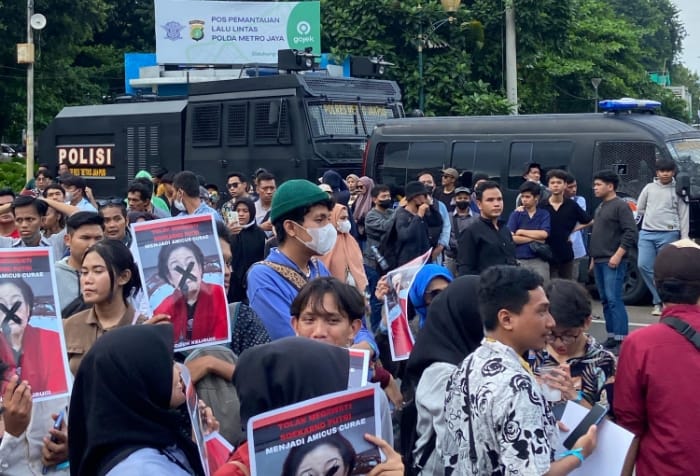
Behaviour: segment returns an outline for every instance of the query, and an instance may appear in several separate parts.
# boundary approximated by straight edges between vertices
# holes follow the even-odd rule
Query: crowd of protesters
[[[176,362],[184,362],[198,388],[205,432],[219,431],[235,448],[214,476],[251,474],[246,426],[258,414],[348,388],[348,347],[370,352],[369,383],[378,386],[381,434],[364,436],[387,457],[369,472],[371,476],[496,474],[561,475],[574,471],[599,449],[595,424],[569,450],[557,454],[559,432],[554,409],[569,400],[589,408],[597,403],[609,409],[606,416],[634,434],[623,472],[627,476],[694,474],[700,458],[694,450],[700,419],[687,403],[700,367],[700,247],[689,240],[688,203],[676,193],[674,161],[658,160],[655,179],[641,191],[636,218],[627,201],[616,194],[620,178],[610,170],[597,171],[588,185],[560,168],[545,171],[537,164],[527,164],[514,210],[507,216],[499,178],[476,174],[466,184],[458,170],[422,171],[406,184],[380,184],[370,178],[327,171],[317,183],[299,178],[282,182],[265,169],[228,174],[225,191],[192,172],[140,171],[120,197],[103,198],[65,168],[56,176],[44,165],[23,191],[0,190],[0,248],[51,247],[55,261],[56,283],[73,386],[70,398],[34,401],[25,371],[42,363],[18,349],[31,314],[33,295],[16,285],[0,283],[2,402],[0,475],[64,474],[79,475],[204,475],[184,406],[185,392]],[[129,225],[187,215],[213,215],[223,259],[224,286],[182,287],[182,312],[173,298],[152,310],[145,294]],[[384,301],[390,287],[385,274],[422,255],[428,256],[408,292],[408,312],[417,341],[407,362],[392,362]],[[630,335],[622,287],[630,262],[636,264],[653,297],[653,312],[661,321]],[[172,351],[184,332],[200,332],[207,315],[228,307],[232,322],[228,346],[204,347],[188,355]],[[173,256],[191,263],[187,270],[201,278],[203,258],[183,244],[162,248],[157,267],[160,279],[178,287],[169,267]],[[603,309],[608,340],[599,344],[589,332],[593,320],[591,298],[578,277],[593,276]],[[292,472],[288,474],[353,475],[353,460],[321,472]],[[576,190],[590,185],[598,203],[593,211]],[[67,419],[57,416],[68,406]]]

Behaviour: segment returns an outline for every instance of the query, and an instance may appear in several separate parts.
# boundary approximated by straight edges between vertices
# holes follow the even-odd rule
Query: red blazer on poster
[[[214,337],[218,340],[228,339],[227,304],[223,287],[219,285],[202,282],[200,288],[196,303],[191,340],[196,340]],[[180,290],[175,290],[170,296],[166,297],[154,311],[154,315],[161,314],[169,315],[174,329],[174,338],[176,344],[183,341],[187,341],[187,306],[186,299]]]
[[[23,334],[21,362],[16,366],[11,348],[3,336],[0,346],[0,359],[9,365],[6,377],[10,376],[20,368],[21,372],[20,379],[27,380],[32,389],[32,394],[47,392],[54,394],[66,391],[68,386],[66,379],[65,371],[61,366],[63,362],[59,334],[56,332],[27,325]]]
[[[14,356],[11,348],[5,339],[4,335],[0,335],[0,361],[8,367],[2,376],[0,376],[0,396],[4,395],[5,390],[10,377],[15,373],[16,367],[14,363]]]
[[[250,460],[249,456],[248,443],[245,442],[239,446],[229,458],[227,462],[216,471],[213,476],[250,476]]]

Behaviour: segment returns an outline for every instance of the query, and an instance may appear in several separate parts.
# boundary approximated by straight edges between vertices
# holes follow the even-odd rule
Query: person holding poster
[[[205,346],[228,343],[231,337],[228,307],[224,288],[225,268],[214,218],[209,215],[201,214],[131,224],[141,279],[149,304],[154,316],[148,323],[155,323],[165,319],[174,325],[174,348],[179,351]]]
[[[362,318],[365,312],[365,300],[356,288],[335,278],[325,277],[310,281],[300,292],[291,305],[292,324],[297,335],[325,342],[334,345],[346,348],[351,347],[355,336],[362,325]],[[389,372],[381,366],[371,362],[371,382],[379,383],[386,393],[386,397],[390,399],[396,408],[403,407],[404,400],[397,383]]]
[[[347,389],[349,373],[349,353],[345,349],[305,338],[289,337],[246,350],[240,357],[234,377],[234,382],[241,401],[241,423],[246,428],[251,418],[262,413],[313,398]],[[382,423],[382,438],[366,434],[365,439],[372,444],[380,447],[387,457],[387,461],[376,466],[369,474],[387,476],[403,476],[403,466],[400,461],[400,457],[384,439],[394,440],[390,420],[388,426]],[[241,476],[250,474],[250,464],[248,442],[238,447],[227,463],[217,471],[214,476]],[[338,472],[340,465],[334,475],[349,474]]]
[[[68,453],[67,425],[65,418],[60,417],[60,429],[54,428],[61,412],[65,413],[69,397],[65,396],[50,400],[34,401],[27,383],[14,375],[5,382],[6,386],[2,394],[3,410],[1,419],[5,430],[0,432],[0,459],[3,476],[25,476],[42,474],[43,468],[50,468],[52,476],[67,476],[69,472],[67,463]]]
[[[141,288],[139,273],[131,252],[121,240],[108,239],[98,242],[87,249],[82,259],[80,271],[80,287],[84,302],[90,308],[72,315],[63,322],[69,362],[71,372],[75,375],[83,357],[100,337],[109,330],[145,321],[145,316],[137,314],[129,298],[133,292],[138,292]]]
[[[418,272],[409,290],[409,299],[419,319],[419,328],[423,329],[428,313],[428,309],[434,298],[447,288],[453,279],[453,275],[446,267],[435,264],[426,264]]]
[[[227,303],[223,286],[203,281],[204,267],[204,254],[195,242],[182,242],[163,246],[158,255],[158,276],[175,288],[174,292],[163,300],[155,310],[154,315],[162,314],[169,315],[175,331],[174,336],[176,343],[194,341],[214,337],[218,340],[227,339],[228,329],[226,319],[221,319],[221,315],[226,316]]]
[[[53,362],[59,363],[63,361],[60,334],[55,331],[33,325],[30,321],[35,305],[35,295],[31,286],[22,278],[0,278],[0,327],[5,344],[6,354],[2,356],[2,360],[9,364],[11,371],[15,372],[24,380],[28,381],[34,395],[43,396],[67,390],[66,375],[46,363]],[[34,288],[48,294],[49,290],[42,289],[35,283]]]
[[[70,403],[69,420],[70,435],[69,456],[71,475],[78,476],[110,475],[115,476],[142,474],[177,476],[205,475],[196,445],[189,436],[189,424],[176,409],[186,402],[185,387],[173,359],[173,327],[169,324],[122,327],[111,331],[98,340],[84,358],[77,372]]]

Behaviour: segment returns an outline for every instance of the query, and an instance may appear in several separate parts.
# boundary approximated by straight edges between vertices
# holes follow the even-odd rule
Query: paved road
[[[629,318],[629,323],[630,333],[638,329],[653,323],[658,322],[659,317],[650,315],[652,307],[650,306],[627,306]],[[593,312],[594,320],[591,329],[591,334],[600,342],[604,342],[607,338],[607,334],[605,330],[605,322],[603,318],[603,314],[602,307],[599,301],[593,300]]]

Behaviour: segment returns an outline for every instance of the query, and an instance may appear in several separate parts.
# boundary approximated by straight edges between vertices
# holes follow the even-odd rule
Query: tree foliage
[[[674,81],[698,93],[693,75],[677,63],[685,31],[671,0],[463,0],[459,10],[451,15],[443,11],[438,0],[321,0],[324,49],[343,59],[346,55],[382,55],[396,65],[387,74],[401,86],[407,111],[417,107],[421,82],[418,65],[418,45],[423,43],[425,110],[428,115],[505,114],[510,108],[505,98],[504,15],[505,1],[514,3],[517,33],[519,110],[524,113],[593,111],[595,103],[591,78],[601,78],[599,97],[643,96],[664,101],[664,113],[686,119],[681,103],[662,88],[650,82],[648,72],[669,70]],[[35,10],[47,16],[47,27],[36,36],[37,50],[35,89],[36,130],[40,130],[65,105],[100,103],[104,97],[122,92],[124,87],[123,55],[127,52],[145,52],[155,50],[153,0],[35,0]],[[15,44],[26,40],[26,2],[0,0],[0,31],[5,41],[0,44],[0,94],[4,105],[0,118],[0,139],[18,143],[25,119],[26,66],[17,64]]]

